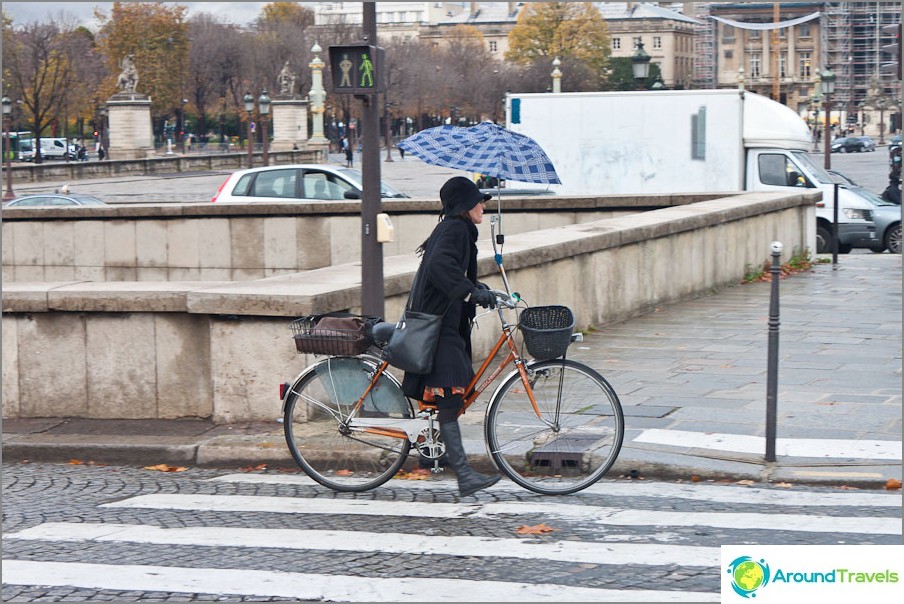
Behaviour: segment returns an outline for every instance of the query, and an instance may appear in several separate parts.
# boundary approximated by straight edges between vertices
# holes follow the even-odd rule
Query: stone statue
[[[289,68],[289,62],[287,59],[279,74],[277,80],[280,95],[285,95],[290,96],[294,94],[296,77]]]
[[[138,74],[133,61],[133,55],[129,54],[123,58],[121,65],[122,69],[118,77],[117,85],[122,92],[131,93],[135,93],[138,81]]]

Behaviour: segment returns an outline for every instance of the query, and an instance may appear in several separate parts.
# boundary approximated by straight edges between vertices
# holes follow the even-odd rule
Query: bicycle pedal
[[[439,474],[444,472],[444,468],[441,466],[435,466],[431,468],[431,472],[434,474]]]

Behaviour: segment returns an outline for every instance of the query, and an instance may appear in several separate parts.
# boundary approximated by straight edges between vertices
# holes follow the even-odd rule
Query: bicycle
[[[572,334],[573,314],[564,306],[524,307],[517,293],[495,292],[502,333],[466,389],[462,414],[472,407],[508,365],[516,365],[494,392],[485,410],[484,436],[492,461],[505,476],[526,489],[545,495],[568,494],[582,490],[599,480],[612,466],[620,451],[624,434],[624,420],[620,402],[613,388],[600,374],[585,364],[564,358],[569,343],[582,340],[581,334]],[[395,476],[405,463],[413,446],[434,472],[440,472],[444,449],[434,406],[417,400],[417,409],[402,392],[399,380],[388,370],[389,364],[371,352],[387,342],[395,326],[391,323],[377,323],[363,339],[359,329],[350,334],[335,333],[337,345],[354,337],[360,348],[344,351],[318,348],[334,355],[306,367],[291,383],[283,384],[283,419],[286,442],[295,461],[305,473],[320,484],[340,492],[361,492],[380,486]],[[313,316],[292,321],[296,338],[311,331]],[[516,329],[522,332],[524,345],[534,360],[525,361],[515,340]],[[507,322],[504,311],[521,308],[517,325]],[[509,352],[489,374],[490,363],[506,345]]]

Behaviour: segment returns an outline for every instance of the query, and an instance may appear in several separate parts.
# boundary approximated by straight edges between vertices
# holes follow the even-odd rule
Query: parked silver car
[[[55,193],[46,193],[42,194],[34,194],[22,196],[12,200],[3,205],[4,208],[47,207],[72,207],[95,206],[103,206],[108,205],[103,201],[90,195],[71,193],[67,194]]]
[[[252,168],[235,172],[227,178],[211,201],[221,203],[229,202],[233,203],[303,201],[339,201],[360,199],[363,188],[361,172],[355,169],[315,164],[294,164]],[[381,185],[381,198],[409,198],[405,194],[384,182]]]

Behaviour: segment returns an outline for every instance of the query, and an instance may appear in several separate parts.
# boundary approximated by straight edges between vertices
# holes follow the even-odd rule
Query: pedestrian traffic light
[[[363,44],[342,46],[329,46],[330,64],[334,93],[362,95],[368,95],[385,91],[385,80],[383,76],[384,48]]]
[[[892,73],[896,79],[902,80],[902,60],[904,53],[902,49],[902,23],[894,25],[886,25],[882,27],[882,38],[892,37],[891,43],[881,45],[881,51],[887,53],[891,56],[889,60],[883,60],[880,66],[881,73]]]

